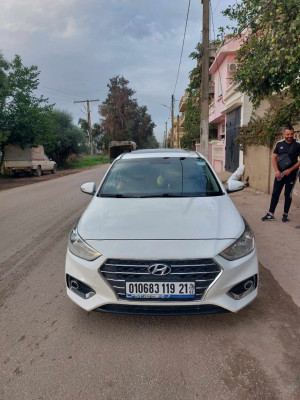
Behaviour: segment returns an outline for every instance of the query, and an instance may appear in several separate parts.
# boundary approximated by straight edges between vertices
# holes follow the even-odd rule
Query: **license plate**
[[[181,299],[191,298],[191,299],[195,297],[195,282],[158,282],[126,282],[126,298],[159,298],[163,299],[168,298],[174,299],[183,298]]]

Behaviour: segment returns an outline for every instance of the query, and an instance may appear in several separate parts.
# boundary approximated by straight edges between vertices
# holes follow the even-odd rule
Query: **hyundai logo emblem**
[[[158,275],[160,276],[169,274],[171,271],[171,267],[166,264],[156,263],[158,264],[153,264],[148,267],[148,271],[153,275]]]

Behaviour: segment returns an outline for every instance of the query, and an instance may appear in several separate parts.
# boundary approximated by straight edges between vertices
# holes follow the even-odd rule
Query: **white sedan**
[[[146,314],[195,314],[216,313],[229,311],[236,312],[251,302],[257,296],[258,274],[258,263],[253,234],[247,223],[238,212],[218,178],[204,157],[195,151],[165,150],[139,150],[119,156],[109,169],[97,190],[93,182],[82,185],[81,191],[93,195],[93,199],[71,232],[66,257],[66,276],[67,294],[76,304],[86,310],[121,313]]]

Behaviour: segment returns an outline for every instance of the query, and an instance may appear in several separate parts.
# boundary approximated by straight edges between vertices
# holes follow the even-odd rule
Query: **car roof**
[[[195,151],[190,151],[182,149],[144,149],[140,150],[136,150],[129,153],[126,153],[122,154],[120,158],[124,159],[145,158],[157,158],[174,157],[179,158],[177,157],[194,158],[200,158],[198,157],[204,158],[203,155]]]

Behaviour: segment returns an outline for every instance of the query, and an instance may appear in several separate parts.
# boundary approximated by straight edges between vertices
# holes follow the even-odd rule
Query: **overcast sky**
[[[182,46],[189,0],[0,0],[0,50],[6,59],[11,60],[16,53],[21,56],[24,66],[37,65],[40,71],[39,93],[49,98],[51,103],[56,103],[56,108],[66,110],[72,114],[75,125],[79,118],[86,118],[85,104],[74,104],[74,100],[99,99],[100,101],[91,104],[91,115],[92,123],[99,122],[98,106],[106,98],[109,79],[117,75],[124,76],[129,82],[129,87],[136,91],[135,97],[140,106],[146,105],[156,126],[155,133],[158,141],[162,141],[166,120],[170,128],[169,110],[160,104],[171,105],[171,96],[174,91]],[[202,9],[201,0],[191,0],[190,10],[180,71],[174,99],[180,100],[188,83],[188,75],[195,64],[188,56],[201,39],[202,23]],[[218,27],[228,25],[229,21],[222,16],[221,11],[236,0],[211,0],[211,40],[217,37]],[[178,115],[178,100],[175,104],[175,115]]]

